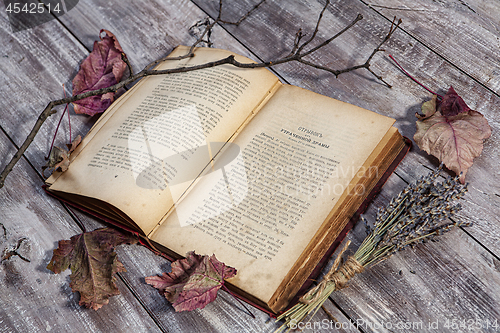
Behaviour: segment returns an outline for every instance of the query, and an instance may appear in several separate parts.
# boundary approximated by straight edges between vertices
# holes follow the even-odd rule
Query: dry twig
[[[114,85],[109,87],[87,92],[70,97],[52,101],[48,104],[38,118],[32,130],[0,175],[0,188],[2,188],[6,178],[34,139],[42,125],[49,116],[57,112],[52,109],[56,106],[74,102],[92,96],[101,95],[110,92],[115,92],[141,78],[149,76],[186,72],[228,64],[242,68],[256,68],[269,67],[294,61],[329,72],[337,77],[341,74],[364,68],[389,87],[392,87],[370,68],[371,61],[376,52],[383,51],[381,47],[391,36],[401,23],[400,19],[396,24],[394,19],[388,34],[373,51],[366,61],[362,64],[339,70],[333,69],[310,62],[304,58],[327,45],[351,28],[364,17],[360,14],[348,25],[338,33],[317,45],[307,50],[306,49],[312,42],[316,40],[322,18],[330,2],[326,2],[318,18],[314,32],[309,39],[302,43],[300,42],[304,36],[299,28],[291,51],[287,56],[271,61],[256,63],[243,63],[236,61],[232,55],[220,60],[199,65],[162,70],[151,69],[161,62],[171,60],[178,60],[193,57],[195,48],[201,43],[206,42],[205,37],[209,35],[216,24],[231,24],[237,26],[262,4],[265,0],[260,2],[235,22],[226,21],[221,19],[222,7],[222,0],[219,0],[219,9],[217,18],[212,23],[207,23],[204,31],[192,45],[186,54],[176,57],[164,57],[150,63],[141,71],[135,74],[131,73],[128,78]]]

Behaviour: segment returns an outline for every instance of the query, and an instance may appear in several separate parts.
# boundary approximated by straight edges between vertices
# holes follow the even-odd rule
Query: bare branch
[[[356,18],[347,26],[339,32],[333,36],[317,46],[301,55],[304,57],[327,45],[335,39],[342,35],[345,32],[351,28],[359,21],[363,19],[363,16],[359,13]]]
[[[206,39],[201,39],[200,44],[202,47],[204,42],[205,43],[207,47],[211,47],[213,44],[210,40],[212,32],[212,30],[207,30],[207,28],[211,23],[210,24],[210,19],[211,18],[207,17],[206,18],[198,21],[193,25],[189,28],[189,32],[194,36],[198,37],[203,35],[204,34],[206,35]],[[204,27],[202,32],[199,31],[200,27]]]
[[[290,55],[294,54],[297,50],[299,46],[301,39],[305,36],[302,33],[302,29],[299,29],[296,34],[294,42],[294,45],[289,55]]]
[[[373,72],[370,67],[372,59],[376,53],[382,51],[381,47],[391,36],[401,23],[400,19],[396,25],[395,18],[387,35],[372,52],[365,63],[340,70],[332,69],[306,60],[303,58],[327,45],[351,28],[364,17],[360,14],[348,25],[338,33],[307,51],[302,50],[316,39],[321,21],[330,1],[327,1],[318,18],[314,32],[308,40],[300,44],[301,40],[304,36],[300,28],[296,34],[291,51],[287,56],[270,61],[257,63],[243,63],[236,61],[233,55],[219,60],[198,65],[162,70],[155,70],[151,68],[164,61],[185,59],[193,56],[195,49],[211,32],[216,23],[222,23],[238,25],[262,4],[266,0],[262,0],[236,22],[230,22],[221,20],[222,0],[220,0],[218,17],[212,23],[208,20],[203,32],[192,45],[186,54],[176,57],[167,56],[149,63],[140,73],[133,74],[130,64],[126,61],[130,71],[130,77],[112,86],[53,101],[48,104],[38,118],[33,128],[21,146],[7,165],[0,175],[0,189],[3,185],[7,176],[32,142],[42,125],[49,116],[57,112],[52,109],[56,106],[74,102],[89,97],[104,94],[110,92],[115,92],[141,78],[156,75],[164,75],[176,73],[187,72],[229,64],[241,68],[258,68],[269,67],[294,61],[304,64],[308,66],[329,72],[337,77],[341,74],[364,68],[390,88],[391,86],[380,76]]]
[[[330,2],[331,1],[327,0],[318,18],[315,29],[311,37],[298,48],[297,52],[300,53],[304,48],[306,46],[311,42],[313,41],[317,34],[319,30],[319,26],[322,19],[323,15],[327,8]]]
[[[122,59],[126,64],[129,70],[129,76],[132,76],[133,74],[133,70],[131,65],[127,57],[123,52],[121,56]]]
[[[394,17],[389,32],[386,36],[381,42],[373,51],[371,55],[370,55],[365,63],[368,69],[368,67],[371,60],[376,53],[382,51],[381,47],[392,35],[397,29],[402,22],[402,21],[400,18],[397,23],[395,25],[396,17]]]

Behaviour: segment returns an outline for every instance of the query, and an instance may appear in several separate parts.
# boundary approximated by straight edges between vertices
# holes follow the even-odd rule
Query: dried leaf
[[[89,55],[82,63],[79,71],[73,80],[73,96],[78,94],[111,86],[121,81],[127,66],[126,62],[122,59],[125,55],[115,36],[110,32],[106,30],[101,30],[100,35],[104,32],[104,37],[100,37],[101,41],[94,42],[93,50]],[[115,93],[111,92],[103,95],[88,97],[79,101],[73,102],[75,113],[91,115],[91,116],[104,111],[109,107],[114,100]]]
[[[215,299],[217,295],[217,291],[223,286],[225,278],[233,277],[236,273],[236,269],[228,266],[216,259],[215,255],[209,256],[196,255],[194,251],[188,253],[186,259],[178,260],[172,263],[172,271],[169,273],[163,273],[162,276],[153,276],[145,278],[146,282],[159,290],[172,304],[176,311],[191,311],[197,308],[202,308]]]
[[[80,135],[78,135],[71,143],[66,145],[68,149],[68,155],[70,155],[77,147],[80,143],[81,143],[82,139]]]
[[[77,146],[81,143],[82,139],[79,134],[72,143],[66,145],[69,150],[67,151],[59,147],[55,146],[51,151],[46,165],[42,166],[42,170],[44,173],[46,169],[53,170],[59,170],[63,171],[63,172],[67,170],[70,164],[69,155],[75,150]]]
[[[451,85],[448,91],[439,105],[440,111],[443,116],[448,117],[455,116],[463,112],[467,112],[471,110],[466,104],[464,100],[456,93]]]
[[[429,101],[423,103],[421,108],[422,114],[416,114],[416,115],[419,120],[423,120],[428,118],[432,116],[437,110],[436,105],[437,107],[437,97],[435,94],[432,99]]]
[[[491,129],[487,121],[481,113],[470,109],[456,93],[452,87],[442,101],[438,106],[436,94],[431,101],[425,102],[422,106],[422,111],[423,115],[417,114],[417,130],[414,136],[414,140],[421,149],[436,157],[442,162],[451,170],[460,175],[460,182],[465,183],[465,174],[473,162],[473,159],[481,154],[483,147],[483,140],[487,139],[491,134]],[[445,111],[447,116],[443,115]]]
[[[52,258],[47,268],[57,274],[69,268],[73,271],[70,277],[71,281],[70,286],[74,292],[78,291],[80,294],[80,300],[79,304],[97,310],[109,302],[109,297],[116,295],[120,293],[115,284],[115,280],[114,273],[126,271],[123,264],[118,260],[114,251],[114,247],[121,244],[129,244],[136,243],[137,239],[131,236],[125,235],[114,229],[106,228],[101,228],[91,232],[87,232],[74,236],[69,240],[63,240],[59,241],[59,247],[54,250]]]
[[[69,165],[68,152],[63,149],[59,147],[55,146],[52,150],[49,155],[49,158],[45,166],[42,167],[42,170],[49,169],[49,170],[54,169],[61,168],[62,171],[66,171]]]

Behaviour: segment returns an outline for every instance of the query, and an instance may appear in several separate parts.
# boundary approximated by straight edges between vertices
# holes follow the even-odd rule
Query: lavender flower
[[[441,182],[436,181],[443,166],[441,166],[427,175],[421,177],[414,183],[409,185],[395,197],[391,201],[385,208],[378,210],[374,227],[365,239],[354,255],[350,257],[338,268],[341,255],[347,248],[349,244],[346,245],[339,255],[331,269],[319,284],[302,297],[300,302],[281,315],[277,319],[286,321],[277,331],[292,327],[312,313],[310,319],[334,291],[342,288],[352,276],[363,271],[368,266],[381,262],[397,252],[432,239],[459,226],[469,226],[470,222],[456,222],[450,219],[462,206],[454,201],[462,198],[467,190],[467,185],[462,185],[459,181],[460,176],[447,178]],[[366,219],[362,218],[367,229],[369,229]]]

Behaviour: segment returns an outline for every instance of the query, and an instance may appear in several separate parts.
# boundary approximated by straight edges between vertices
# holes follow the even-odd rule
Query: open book
[[[227,65],[189,72],[144,78],[113,104],[99,119],[71,156],[71,164],[66,172],[55,172],[47,181],[49,192],[139,233],[175,259],[193,250],[200,254],[215,255],[221,261],[237,269],[237,276],[227,280],[229,287],[259,305],[276,313],[287,306],[359,207],[406,146],[405,141],[393,126],[394,119],[293,86],[282,84],[268,69],[241,69]],[[159,65],[159,69],[189,66],[217,60],[230,55],[230,51],[198,48],[194,57],[178,61],[166,61]],[[179,46],[171,56],[183,55],[188,48]],[[235,54],[237,61],[248,62],[252,61]]]

